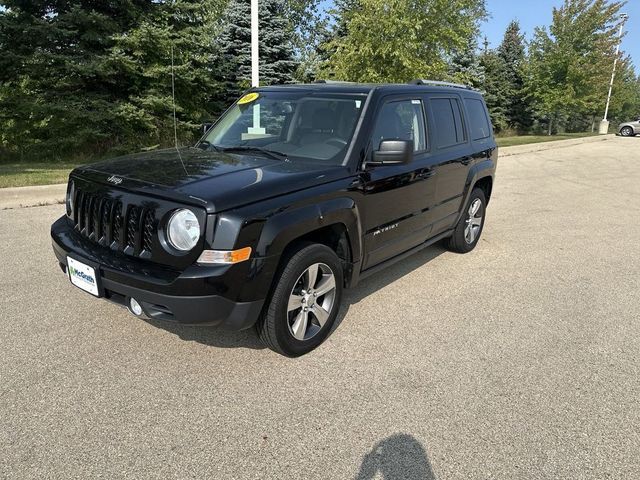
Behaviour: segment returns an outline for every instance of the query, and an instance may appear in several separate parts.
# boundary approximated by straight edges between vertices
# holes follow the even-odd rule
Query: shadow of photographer
[[[419,441],[411,435],[405,434],[395,434],[377,443],[363,458],[356,480],[371,480],[379,476],[385,480],[435,480],[436,478],[425,450]]]

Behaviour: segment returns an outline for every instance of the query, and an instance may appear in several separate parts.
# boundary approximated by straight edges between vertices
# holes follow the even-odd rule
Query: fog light
[[[130,298],[128,305],[129,309],[130,312],[136,316],[140,316],[144,313],[142,307],[138,301],[134,298]]]

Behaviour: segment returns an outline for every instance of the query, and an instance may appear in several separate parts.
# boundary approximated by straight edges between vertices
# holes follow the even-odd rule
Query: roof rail
[[[316,80],[312,83],[319,84],[353,84],[356,82],[341,81],[337,80],[333,80],[319,79],[320,80]]]
[[[418,79],[408,82],[409,84],[414,85],[425,85],[444,86],[471,90],[472,88],[466,85],[448,82],[442,81],[423,79]]]

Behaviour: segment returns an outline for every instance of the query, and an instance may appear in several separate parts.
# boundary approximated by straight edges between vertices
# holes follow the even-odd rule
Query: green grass
[[[496,141],[499,147],[503,147],[521,145],[562,140],[572,139],[597,135],[597,133],[568,133],[564,134],[560,134],[548,136],[549,135],[531,135],[496,137]]]
[[[0,163],[0,188],[66,183],[70,172],[78,164],[72,163]]]

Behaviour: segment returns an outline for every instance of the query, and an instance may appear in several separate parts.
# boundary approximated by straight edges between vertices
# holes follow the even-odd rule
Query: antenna
[[[188,172],[186,168],[182,159],[180,151],[178,146],[177,125],[176,109],[175,92],[175,80],[174,57],[174,51],[173,44],[171,44],[171,73],[172,95],[173,112],[174,130],[174,144],[185,173],[188,175]]]

